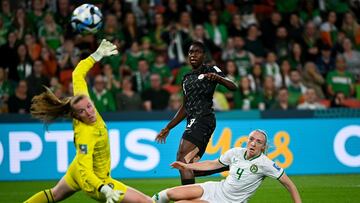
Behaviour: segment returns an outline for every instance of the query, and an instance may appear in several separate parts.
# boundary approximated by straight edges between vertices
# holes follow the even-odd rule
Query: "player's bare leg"
[[[177,161],[180,161],[186,163],[192,163],[194,158],[197,154],[199,150],[198,147],[189,141],[184,139],[182,139],[180,143],[180,144],[177,155]],[[180,170],[182,185],[194,184],[195,183],[194,174],[192,170]]]
[[[153,200],[157,203],[167,203],[171,201],[178,201],[182,202],[184,200],[191,202],[197,201],[201,201],[200,199],[203,194],[203,189],[201,186],[197,185],[183,185],[185,186],[180,186],[168,189],[166,189],[158,193],[153,196]]]
[[[143,194],[135,189],[128,186],[128,187],[123,200],[122,199],[121,203],[135,203],[133,202],[140,203],[153,203],[154,201],[149,197]]]
[[[66,182],[64,178],[62,178],[57,184],[54,188],[51,189],[51,191],[55,201],[56,202],[63,200],[74,194],[77,191],[75,191],[71,188],[70,187]]]

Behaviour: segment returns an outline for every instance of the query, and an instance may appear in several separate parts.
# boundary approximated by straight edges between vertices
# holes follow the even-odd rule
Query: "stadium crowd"
[[[219,85],[214,95],[214,109],[220,111],[235,109],[247,110],[252,109],[322,109],[336,107],[360,107],[360,4],[356,1],[334,0],[330,1],[320,0],[143,0],[132,1],[124,0],[87,1],[100,7],[104,16],[104,27],[96,34],[79,34],[74,32],[70,23],[72,10],[83,1],[65,0],[19,0],[15,1],[1,0],[0,15],[0,113],[29,113],[31,98],[45,90],[42,85],[48,86],[59,98],[72,95],[71,74],[77,63],[94,50],[104,37],[119,46],[119,54],[104,59],[91,71],[88,81],[91,98],[99,112],[106,112],[140,110],[148,111],[161,110],[177,110],[182,103],[182,77],[192,69],[187,61],[188,46],[193,41],[200,41],[207,46],[207,63],[219,66],[227,76],[238,84],[239,90],[232,92]]]

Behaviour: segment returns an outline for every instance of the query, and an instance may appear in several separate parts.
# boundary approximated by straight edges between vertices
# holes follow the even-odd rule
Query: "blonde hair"
[[[46,123],[49,123],[61,117],[69,118],[73,118],[75,116],[72,106],[78,102],[86,96],[84,95],[79,95],[60,99],[54,95],[54,94],[49,88],[44,86],[46,91],[38,95],[33,97],[31,105],[30,112],[33,117],[38,119]]]
[[[265,154],[267,154],[269,145],[268,142],[268,138],[267,134],[264,130],[260,129],[256,129],[252,131],[252,133],[255,132],[262,134],[265,138],[264,146],[264,150],[261,151]]]

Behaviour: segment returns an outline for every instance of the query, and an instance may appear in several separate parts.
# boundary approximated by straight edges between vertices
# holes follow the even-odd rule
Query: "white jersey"
[[[248,160],[246,158],[246,148],[233,148],[224,153],[219,159],[219,160],[223,165],[230,166],[230,169],[228,177],[220,182],[210,182],[201,186],[204,188],[204,194],[209,194],[213,197],[208,198],[203,196],[204,200],[208,199],[209,202],[229,202],[227,203],[236,202],[246,202],[254,193],[266,176],[278,179],[281,177],[284,172],[284,170],[278,166],[270,159],[266,155],[262,154],[258,156]],[[217,191],[205,191],[215,189],[215,187]],[[214,192],[218,192],[221,194],[214,194]],[[219,186],[219,187],[213,185],[215,184]]]

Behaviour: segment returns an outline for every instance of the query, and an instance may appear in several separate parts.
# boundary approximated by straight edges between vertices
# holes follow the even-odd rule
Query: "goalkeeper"
[[[48,123],[60,117],[68,117],[73,119],[74,139],[76,150],[76,155],[64,177],[59,181],[55,187],[37,193],[24,202],[29,203],[43,203],[58,202],[68,197],[81,190],[94,199],[101,202],[111,203],[120,202],[153,202],[151,198],[136,190],[110,177],[110,152],[108,132],[104,121],[95,108],[89,97],[87,85],[85,79],[87,72],[93,67],[94,63],[106,56],[117,54],[117,47],[108,41],[103,40],[96,51],[89,57],[79,63],[72,74],[74,96],[69,98],[61,99],[57,98],[48,88],[46,92],[36,96],[32,99],[31,112],[32,116]]]

